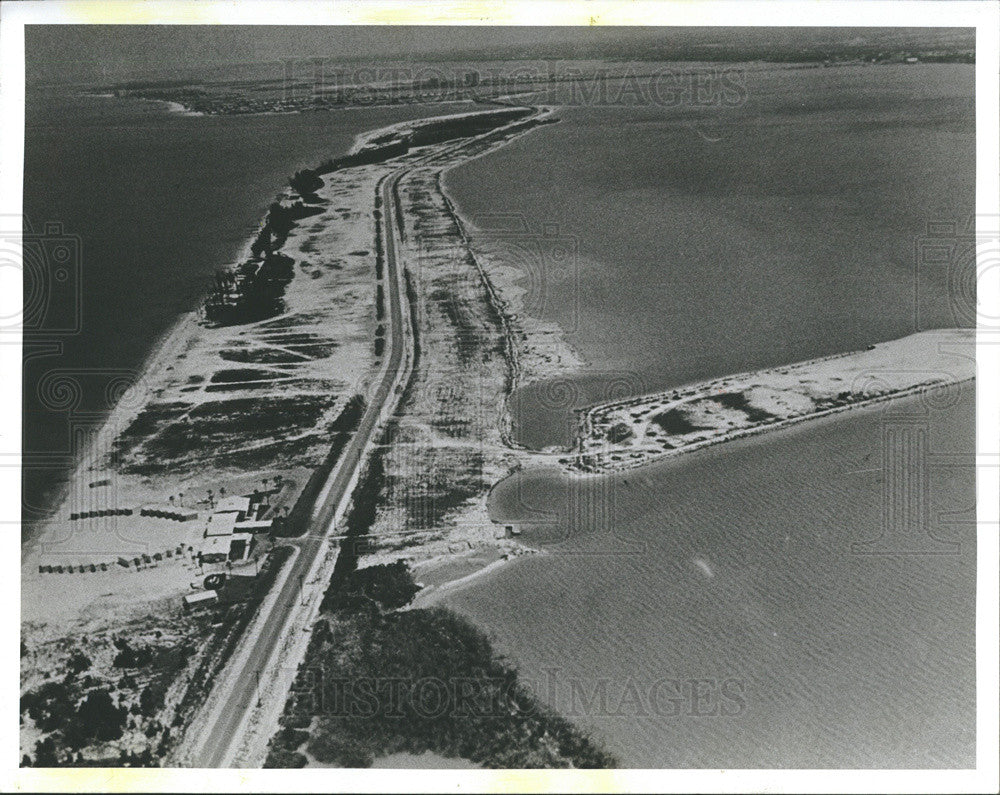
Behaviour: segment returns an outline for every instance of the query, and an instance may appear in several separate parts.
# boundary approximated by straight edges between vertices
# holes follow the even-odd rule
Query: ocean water
[[[618,476],[571,480],[553,471],[525,470],[496,486],[489,505],[496,521],[523,523],[525,542],[539,544],[552,554],[519,560],[445,599],[485,628],[553,706],[591,730],[628,767],[962,767],[974,762],[975,479],[973,393],[969,384],[953,405],[906,400],[891,409],[862,410],[723,445]],[[580,375],[523,387],[515,400],[516,432],[528,446],[567,444],[574,430],[573,409],[598,400],[854,349],[928,328],[973,324],[972,260],[960,231],[974,210],[973,67],[923,65],[746,73],[746,102],[736,108],[571,106],[558,111],[562,120],[449,173],[445,182],[482,241],[512,252],[530,290],[525,311],[558,323],[588,366]],[[926,490],[893,481],[891,453],[915,427],[927,434],[926,458],[905,465],[928,467]],[[929,224],[936,223],[952,259],[931,264],[921,255]],[[897,525],[891,511],[924,504],[928,517]],[[540,255],[546,234],[570,259]]]
[[[293,172],[349,150],[357,133],[405,119],[441,113],[440,106],[367,108],[321,113],[227,117],[191,117],[168,112],[164,103],[82,96],[72,89],[28,87],[26,102],[24,208],[27,230],[48,253],[25,281],[26,305],[38,326],[25,337],[23,514],[26,523],[43,518],[72,468],[76,432],[100,423],[110,407],[107,391],[117,377],[136,377],[149,350],[180,314],[195,308],[217,269],[233,261],[256,228],[268,206]],[[77,382],[75,395],[50,395],[43,379],[52,374],[66,375]],[[68,269],[53,258],[62,240],[69,246]],[[52,281],[58,269],[66,278]]]
[[[584,726],[628,767],[963,767],[975,763],[975,586],[974,393],[969,383],[952,405],[931,407],[920,398],[903,400],[890,408],[866,409],[715,447],[618,476],[574,480],[550,471],[525,471],[501,483],[492,493],[490,511],[498,521],[523,523],[523,539],[551,553],[517,561],[444,600],[483,627],[545,700]],[[903,494],[881,466],[889,435],[916,427],[927,433],[928,523],[892,532],[885,493]]]
[[[573,427],[571,409],[607,398],[615,390],[638,392],[860,348],[928,328],[974,323],[973,257],[952,234],[953,260],[931,264],[916,254],[930,222],[963,225],[974,213],[975,144],[973,67],[964,64],[752,71],[744,73],[745,102],[734,107],[572,105],[558,110],[562,122],[542,128],[494,153],[449,172],[444,181],[465,215],[487,230],[480,238],[508,242],[529,286],[526,312],[558,322],[591,369],[579,377],[522,389],[515,404],[515,431],[529,447],[568,443]]]

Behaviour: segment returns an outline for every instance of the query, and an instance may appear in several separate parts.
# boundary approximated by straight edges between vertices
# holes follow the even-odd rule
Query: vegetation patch
[[[674,408],[653,417],[651,421],[658,425],[670,435],[682,435],[701,430],[713,430],[709,427],[696,425],[689,420],[687,415],[677,408]]]
[[[217,371],[211,378],[211,383],[238,383],[275,378],[275,373],[271,371],[251,369],[228,369]]]
[[[287,396],[289,397],[248,398],[225,401],[215,401],[204,403],[192,410],[189,416],[196,422],[199,443],[207,436],[219,434],[227,435],[251,432],[258,438],[286,433],[292,429],[315,426],[335,397],[326,400],[313,396]]]
[[[147,622],[128,626],[127,635],[104,632],[82,639],[82,647],[66,646],[66,640],[56,641],[57,648],[66,648],[66,656],[45,673],[46,681],[23,690],[20,701],[21,725],[32,725],[40,736],[31,752],[22,756],[22,767],[152,765],[168,751],[174,740],[170,728],[183,724],[174,699],[170,704],[167,697],[184,679],[212,631],[205,620],[185,617],[152,625]],[[44,645],[31,650],[22,645],[22,657],[50,652]]]
[[[234,454],[240,460],[249,460],[271,440],[278,442],[294,441],[300,437],[304,429],[313,430],[336,399],[336,395],[277,396],[211,401],[195,406],[144,439],[133,441],[130,457],[121,467],[121,471],[128,474],[151,475],[170,470],[181,461],[221,460],[223,456]],[[206,390],[223,390],[234,388],[224,385],[212,385]],[[248,448],[250,438],[259,443]]]
[[[609,442],[616,444],[622,443],[631,439],[635,436],[632,429],[627,423],[619,422],[608,429],[607,436]]]
[[[376,758],[402,752],[418,755],[428,751],[447,757],[460,757],[489,768],[609,768],[617,762],[576,727],[544,705],[519,680],[517,671],[495,653],[485,635],[460,616],[442,608],[395,611],[417,591],[407,568],[399,562],[336,576],[324,600],[324,613],[315,626],[309,649],[282,717],[283,727],[271,741],[266,767],[302,767],[306,762],[304,751],[321,763],[347,767],[369,767]]]
[[[245,345],[241,346],[234,346],[221,351],[219,355],[225,361],[250,364],[293,364],[302,362],[301,357],[280,349],[264,347],[257,348]]]
[[[362,396],[354,395],[347,402],[342,411],[325,432],[330,446],[323,461],[313,473],[300,495],[288,518],[276,533],[287,536],[302,534],[308,527],[308,521],[322,487],[339,458],[350,437],[356,430],[364,413],[365,403]]]
[[[264,469],[279,465],[286,466],[290,461],[306,465],[310,462],[303,460],[309,452],[326,441],[325,437],[318,434],[308,434],[289,439],[275,441],[271,443],[211,454],[209,458],[213,465],[221,469],[244,471]]]
[[[156,432],[161,428],[174,422],[191,408],[192,404],[176,402],[170,403],[151,404],[144,408],[116,440],[116,444],[122,447],[127,447],[129,443],[142,439]]]

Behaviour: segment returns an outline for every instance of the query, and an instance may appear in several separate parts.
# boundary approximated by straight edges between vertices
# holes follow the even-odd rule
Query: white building
[[[215,514],[233,512],[239,514],[239,520],[244,519],[249,512],[250,508],[250,498],[243,496],[230,496],[220,500],[213,510]]]

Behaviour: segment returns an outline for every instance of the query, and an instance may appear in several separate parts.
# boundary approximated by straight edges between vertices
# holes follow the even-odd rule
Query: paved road
[[[213,711],[199,731],[192,762],[198,767],[217,768],[230,765],[244,720],[256,705],[258,696],[257,681],[258,672],[267,672],[271,660],[282,641],[298,628],[289,625],[301,596],[302,584],[308,576],[323,546],[323,539],[333,534],[332,521],[339,507],[349,496],[348,488],[368,446],[381,431],[380,418],[395,410],[403,387],[401,380],[412,361],[412,339],[408,332],[408,302],[401,287],[403,266],[398,260],[397,239],[403,239],[401,210],[396,199],[396,187],[401,177],[414,167],[424,163],[416,161],[384,177],[380,186],[386,294],[389,305],[387,347],[377,386],[368,399],[368,404],[355,434],[346,447],[318,499],[307,534],[294,542],[299,551],[259,633],[253,638],[243,638],[251,647],[236,669],[226,670],[226,680],[236,683],[223,707]],[[433,153],[432,160],[463,148],[478,136]],[[324,588],[325,582],[308,586]],[[539,109],[533,107],[533,115],[539,115]]]
[[[394,409],[399,397],[396,382],[410,352],[407,348],[411,341],[405,332],[404,315],[405,297],[400,290],[401,265],[397,260],[397,236],[401,219],[395,217],[396,207],[393,192],[405,169],[390,174],[381,183],[382,234],[385,257],[385,279],[389,310],[389,334],[386,338],[387,356],[377,388],[369,395],[368,404],[354,436],[346,446],[314,510],[308,534],[296,543],[300,551],[258,635],[243,640],[253,646],[238,669],[225,674],[235,676],[236,686],[226,705],[201,732],[201,743],[194,760],[197,767],[216,768],[230,764],[230,755],[246,715],[257,705],[257,672],[265,670],[288,629],[287,624],[301,596],[300,590],[322,547],[323,537],[332,532],[332,520],[341,502],[347,498],[352,477],[361,463],[365,449],[381,430],[379,421],[384,407]]]

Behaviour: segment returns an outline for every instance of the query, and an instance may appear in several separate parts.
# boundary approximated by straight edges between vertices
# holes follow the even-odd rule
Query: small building
[[[218,564],[245,560],[249,555],[253,538],[252,534],[238,533],[233,533],[228,535],[210,536],[202,546],[199,555],[202,564]]]
[[[214,514],[234,512],[239,515],[239,521],[243,520],[249,512],[251,502],[249,497],[241,496],[230,496],[220,500],[214,508]]]
[[[238,521],[238,513],[215,513],[209,516],[205,526],[204,537],[223,536],[229,536],[233,534]]]
[[[183,596],[183,602],[185,610],[191,610],[196,608],[209,606],[217,603],[218,599],[218,595],[216,591],[212,590],[205,590]]]
[[[209,537],[200,549],[198,556],[200,565],[223,563],[228,562],[231,543],[231,535]]]

